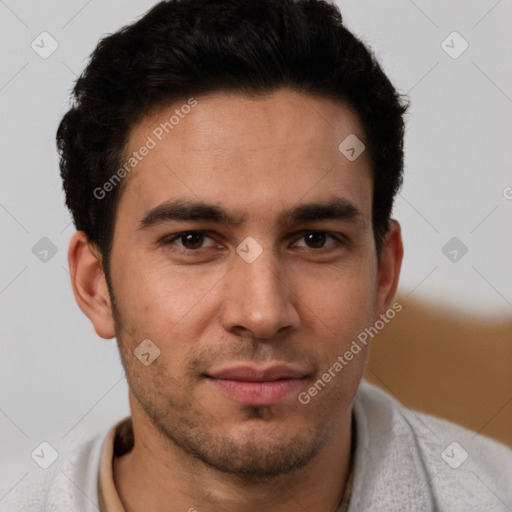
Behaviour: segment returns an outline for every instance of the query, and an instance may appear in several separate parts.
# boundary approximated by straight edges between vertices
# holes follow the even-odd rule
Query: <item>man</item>
[[[160,3],[138,21],[101,41],[74,90],[74,104],[62,120],[57,136],[66,199],[77,229],[70,243],[68,257],[75,299],[102,339],[116,337],[128,381],[131,416],[115,425],[110,432],[74,449],[39,480],[23,483],[9,497],[8,510],[195,511],[351,511],[512,510],[512,452],[502,445],[441,420],[403,408],[389,396],[361,380],[368,355],[367,333],[401,310],[394,301],[403,253],[399,223],[390,217],[394,197],[402,180],[405,105],[366,47],[344,28],[337,8],[322,1],[286,1],[183,0]]]

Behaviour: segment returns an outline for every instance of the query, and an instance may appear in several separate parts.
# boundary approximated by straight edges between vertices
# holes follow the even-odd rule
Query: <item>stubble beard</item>
[[[254,425],[241,440],[230,435],[217,420],[200,404],[194,405],[191,399],[195,385],[191,384],[184,386],[163,369],[151,383],[151,387],[137,384],[146,380],[137,378],[145,368],[138,368],[130,349],[132,334],[123,327],[115,301],[112,296],[113,315],[120,354],[131,392],[153,426],[170,446],[172,452],[178,450],[181,454],[221,473],[233,475],[246,482],[267,481],[303,468],[315,458],[333,435],[341,422],[341,417],[333,418],[332,411],[335,406],[341,410],[345,404],[335,401],[324,400],[323,407],[309,412],[316,415],[314,423],[308,423],[309,427],[301,427],[299,433],[289,434],[290,423],[297,414],[294,407],[303,415],[305,406],[296,404],[286,413],[276,420],[274,406],[245,406],[240,424],[250,422]],[[161,390],[165,390],[166,396],[157,404],[156,396],[162,397]],[[294,419],[296,424],[304,421],[300,415]],[[276,422],[273,430],[267,427],[271,421]],[[171,381],[176,392],[172,394],[169,388]],[[267,432],[262,437],[261,428]]]

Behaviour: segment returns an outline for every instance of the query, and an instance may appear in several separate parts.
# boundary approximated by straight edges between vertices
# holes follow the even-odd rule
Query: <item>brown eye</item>
[[[204,236],[200,233],[196,233],[188,233],[180,235],[179,239],[180,238],[184,247],[187,249],[196,249],[200,248],[204,240]]]
[[[350,243],[346,236],[340,233],[335,234],[324,231],[303,231],[301,237],[297,241],[293,243],[293,246],[302,249],[310,250],[310,254],[319,253],[317,254],[322,254],[347,247]]]
[[[304,240],[304,245],[295,243],[294,245],[301,247],[304,247],[315,250],[316,249],[323,249],[332,248],[336,246],[340,246],[344,245],[343,241],[342,239],[328,233],[321,231],[312,231],[308,232],[305,232],[299,240]],[[335,243],[325,244],[329,238]]]
[[[322,248],[326,240],[326,234],[321,232],[313,232],[305,235],[305,240],[309,247],[314,248]]]
[[[197,251],[201,249],[210,247],[211,246],[203,247],[204,242],[205,244],[205,239],[212,239],[204,233],[197,231],[189,231],[187,232],[180,233],[164,241],[165,245],[173,245],[177,246],[177,249],[183,251]]]

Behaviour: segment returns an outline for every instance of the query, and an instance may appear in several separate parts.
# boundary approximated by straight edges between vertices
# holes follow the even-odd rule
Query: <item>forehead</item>
[[[151,147],[126,176],[119,211],[129,203],[131,213],[141,213],[171,199],[180,199],[229,204],[230,209],[246,216],[275,216],[284,208],[306,199],[310,202],[336,196],[345,197],[369,214],[372,183],[369,160],[365,151],[351,162],[338,147],[349,136],[364,142],[365,135],[359,119],[353,109],[339,101],[283,89],[260,97],[249,97],[231,93],[218,93],[174,103],[147,117],[133,128],[126,147],[126,159],[145,146]],[[184,108],[194,102],[196,106]]]

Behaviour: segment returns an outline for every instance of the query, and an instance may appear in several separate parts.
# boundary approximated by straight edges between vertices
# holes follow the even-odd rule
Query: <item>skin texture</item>
[[[69,261],[75,298],[101,338],[116,337],[129,384],[135,443],[133,451],[114,461],[114,474],[119,494],[128,511],[161,510],[236,511],[334,511],[342,495],[349,469],[351,406],[367,361],[367,349],[361,350],[307,405],[298,402],[297,393],[308,390],[351,344],[353,340],[391,306],[396,290],[403,252],[399,223],[392,221],[378,263],[372,228],[372,176],[367,152],[350,162],[337,148],[350,133],[365,141],[364,131],[355,112],[341,102],[283,89],[256,99],[225,92],[198,97],[196,105],[127,176],[116,217],[111,266],[114,304],[106,286],[99,253],[81,231],[74,234],[69,247]],[[219,391],[204,374],[242,362],[262,369],[277,363],[291,364],[305,375],[298,389],[275,404],[246,405]],[[149,210],[166,201],[179,199],[217,204],[242,221],[235,226],[223,222],[170,220],[139,230],[140,221]],[[281,213],[306,203],[322,203],[336,198],[350,202],[358,212],[354,218],[305,221],[291,224],[279,223]],[[135,125],[127,145],[127,156],[142,146],[157,125],[170,118],[177,106],[172,104]],[[133,354],[143,339],[149,339],[161,350],[158,358],[146,367]],[[249,236],[262,247],[262,253],[249,264],[235,250]],[[192,229],[204,233],[189,240],[174,236]]]

